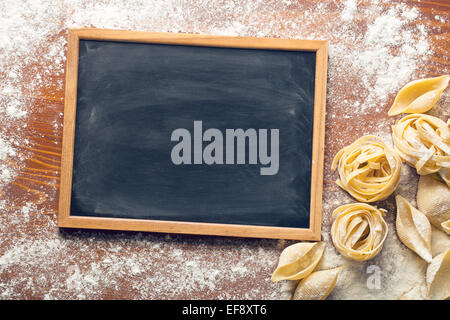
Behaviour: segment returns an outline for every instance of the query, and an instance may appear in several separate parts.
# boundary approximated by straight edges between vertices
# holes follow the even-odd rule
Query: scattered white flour
[[[367,19],[374,18],[373,22],[369,24],[363,34],[349,28],[344,37],[349,42],[341,41],[330,44],[330,86],[328,96],[330,100],[342,95],[337,93],[343,88],[336,88],[331,84],[338,82],[337,77],[357,76],[356,81],[361,85],[354,87],[352,92],[348,92],[358,104],[356,108],[343,108],[344,114],[350,116],[373,112],[380,112],[386,108],[386,102],[404,85],[418,76],[419,68],[431,54],[431,49],[426,37],[426,29],[419,25],[405,27],[415,21],[419,14],[416,8],[411,9],[405,5],[399,5],[391,8],[385,12],[381,12],[382,5],[361,11],[361,17]]]
[[[433,18],[436,18],[434,19],[442,23],[446,23],[447,22],[448,24],[448,21],[446,21],[445,17],[437,15]]]
[[[0,135],[0,210],[1,211],[5,203],[1,201],[5,197],[2,194],[1,188],[9,182],[10,182],[14,175],[15,171],[10,162],[9,159],[16,157],[16,150],[12,145],[10,140],[2,138],[2,135]]]
[[[326,150],[342,145],[342,141],[356,134],[370,133],[389,140],[390,122],[374,123],[369,121],[373,113],[386,112],[397,91],[408,81],[428,75],[422,67],[435,52],[427,34],[433,29],[439,33],[440,23],[448,23],[447,16],[432,14],[438,26],[422,24],[420,11],[402,2],[394,3],[386,0],[361,3],[357,0],[309,2],[268,0],[264,1],[178,1],[105,0],[100,2],[85,0],[1,0],[0,5],[0,235],[0,298],[84,299],[113,298],[154,299],[188,298],[253,299],[290,299],[295,282],[271,283],[270,278],[282,249],[293,242],[284,241],[160,235],[137,233],[80,231],[58,231],[56,225],[55,188],[40,186],[38,190],[50,201],[39,205],[29,200],[15,207],[8,188],[19,176],[21,168],[26,166],[27,154],[21,146],[34,146],[30,134],[32,119],[38,118],[44,107],[54,114],[47,121],[55,134],[60,136],[62,121],[60,101],[53,102],[52,97],[62,97],[67,29],[88,27],[168,32],[329,40],[329,62],[327,104],[328,110],[327,127],[336,134],[333,124],[343,120],[364,119],[368,124],[355,128],[344,128],[342,135],[328,136]],[[387,218],[390,230],[383,251],[373,260],[363,263],[351,262],[337,254],[329,238],[330,212],[339,205],[353,201],[332,182],[336,177],[327,168],[325,175],[323,239],[327,244],[326,253],[318,268],[329,268],[344,264],[345,269],[330,299],[365,298],[395,299],[406,292],[410,299],[423,295],[423,275],[424,263],[397,240],[394,225],[395,210],[392,200],[379,204],[389,211]],[[415,196],[414,171],[408,170],[397,191],[413,202]],[[433,235],[433,252],[437,252],[448,245],[448,237],[436,231]],[[373,271],[372,265],[380,269],[381,275],[380,288],[370,289],[367,282]],[[448,117],[448,94],[432,112]],[[327,166],[333,154],[327,153],[325,157]]]
[[[356,0],[348,0],[344,3],[344,7],[341,14],[341,21],[346,22],[352,21],[354,17],[354,15],[357,10],[357,4]]]

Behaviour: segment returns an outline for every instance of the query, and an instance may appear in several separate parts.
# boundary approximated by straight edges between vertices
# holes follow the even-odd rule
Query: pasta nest
[[[378,254],[382,248],[388,232],[388,227],[383,217],[387,211],[365,203],[354,203],[341,206],[335,209],[332,215],[334,219],[331,230],[332,241],[339,253],[348,258],[358,261],[364,261],[372,258]]]
[[[392,127],[392,134],[394,145],[400,155],[410,166],[415,167],[419,175],[426,175],[438,172],[445,178],[445,173],[450,167],[450,130],[448,125],[442,120],[433,116],[422,114],[412,114],[404,117],[398,121]]]
[[[348,192],[352,197],[361,202],[371,202],[383,200],[390,196],[398,185],[400,178],[401,166],[402,160],[396,151],[389,147],[375,136],[368,135],[360,138],[350,145],[345,147],[338,152],[334,158],[331,169],[333,170],[338,169],[340,178],[336,182],[340,187]]]

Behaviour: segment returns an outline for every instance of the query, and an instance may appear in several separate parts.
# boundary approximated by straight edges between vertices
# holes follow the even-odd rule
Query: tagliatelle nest
[[[372,258],[380,252],[387,235],[388,227],[383,217],[386,211],[365,203],[354,203],[337,207],[332,214],[334,221],[332,225],[331,234],[333,243],[339,253],[348,258],[358,261],[364,261]]]
[[[421,114],[413,114],[404,117],[395,124],[392,128],[392,136],[395,147],[400,155],[410,166],[415,167],[418,175],[426,175],[438,172],[447,184],[450,186],[450,132],[449,125],[442,120],[433,116]]]
[[[368,135],[360,138],[350,145],[343,148],[336,155],[333,161],[331,169],[333,170],[338,169],[340,178],[336,182],[340,187],[348,192],[353,197],[359,201],[364,202],[371,202],[383,200],[390,196],[399,184],[402,160],[396,151],[389,147],[375,136]]]

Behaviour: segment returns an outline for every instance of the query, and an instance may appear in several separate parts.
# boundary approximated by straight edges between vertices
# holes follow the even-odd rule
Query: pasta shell
[[[368,204],[362,203],[355,203],[338,207],[332,214],[335,219],[332,224],[331,233],[332,241],[339,253],[348,258],[358,261],[364,261],[373,258],[381,251],[388,232],[388,227],[383,217],[385,210],[377,208]]]
[[[350,145],[345,147],[338,152],[334,158],[331,169],[334,170],[337,168],[340,177],[336,182],[340,187],[348,192],[352,197],[361,202],[371,202],[383,200],[391,195],[398,185],[400,178],[401,165],[402,161],[398,153],[389,147],[377,137],[368,135],[360,138]]]
[[[447,185],[450,189],[450,168],[441,168],[438,172],[441,178]]]
[[[423,259],[429,263],[432,259],[431,246],[431,227],[430,223],[425,215],[410,204],[406,199],[399,195],[396,196],[397,210],[396,228],[398,236],[402,243],[417,254]]]
[[[449,249],[434,258],[428,266],[426,274],[426,280],[428,288],[428,293],[431,299],[438,300],[442,300],[446,299],[450,297],[450,249]]]
[[[398,93],[393,104],[388,112],[389,117],[403,113],[423,113],[431,109],[435,105],[442,93],[448,85],[450,76],[448,75],[438,77],[422,79],[413,81],[404,86]]]
[[[426,296],[426,288],[421,287],[417,286],[414,286],[402,294],[397,300],[424,300]]]
[[[449,127],[445,122],[438,118],[430,115],[412,114],[404,117],[398,121],[392,128],[392,137],[395,148],[399,154],[410,166],[415,167],[418,175],[426,175],[434,173],[438,173],[445,177],[446,173],[446,169],[450,168],[450,131]]]
[[[295,300],[322,300],[326,299],[333,289],[337,281],[339,275],[343,268],[342,266],[334,269],[313,272],[307,277],[301,280],[298,285],[295,291],[293,298]]]
[[[447,186],[432,175],[421,176],[418,183],[417,202],[418,209],[427,216],[432,225],[439,229],[444,230],[442,224],[450,219],[450,190]]]
[[[272,281],[274,282],[284,280],[299,280],[309,275],[314,269],[316,267],[322,256],[325,248],[325,242],[317,242],[315,243],[299,243],[289,246],[283,250],[280,256],[277,268],[272,275]]]
[[[450,220],[448,220],[444,222],[441,225],[442,229],[448,234],[450,235]]]

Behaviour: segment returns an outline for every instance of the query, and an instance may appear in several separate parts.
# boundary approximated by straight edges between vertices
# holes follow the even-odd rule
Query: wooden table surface
[[[49,54],[50,46],[41,45],[33,49],[34,58],[19,66],[23,84],[17,87],[28,103],[25,107],[28,115],[15,122],[8,121],[7,131],[2,131],[3,138],[21,141],[15,148],[17,155],[4,160],[17,174],[6,185],[0,186],[0,199],[5,203],[0,214],[1,235],[0,246],[0,298],[7,299],[214,299],[275,299],[288,298],[292,289],[291,284],[270,282],[270,278],[282,249],[292,242],[286,241],[158,234],[149,233],[60,230],[56,227],[64,97],[64,72],[57,74],[42,74],[54,62],[39,58]],[[167,8],[167,15],[145,23],[143,29],[153,31],[217,33],[274,37],[329,37],[331,44],[341,44],[348,48],[362,44],[362,38],[355,37],[355,43],[348,43],[349,36],[339,40],[343,33],[334,34],[326,25],[342,16],[343,3],[338,1],[293,1],[289,4],[280,4],[276,1],[264,1],[259,5],[236,2],[232,7],[225,1],[216,3],[187,1],[178,6]],[[376,112],[355,112],[358,116],[351,116],[352,111],[346,108],[360,100],[364,91],[355,91],[359,74],[340,73],[339,66],[330,64],[326,128],[323,235],[327,245],[326,254],[337,256],[329,239],[329,215],[339,202],[349,202],[350,198],[334,184],[336,175],[329,170],[331,161],[336,151],[366,133],[387,134],[394,120],[386,115],[398,88],[389,93]],[[410,78],[436,76],[449,73],[450,25],[450,3],[446,1],[405,1],[404,6],[418,9],[419,15],[415,21],[404,24],[400,28],[411,28],[411,23],[424,26],[431,53]],[[364,33],[377,17],[364,12],[349,24],[355,34]],[[48,43],[67,37],[67,17],[61,14],[59,22],[47,22],[61,25],[47,39]],[[65,10],[66,15],[81,15],[89,10],[91,3],[83,1],[75,8],[55,6],[56,10]],[[358,1],[358,10],[370,9],[377,5],[383,13],[395,5],[387,2]],[[77,22],[77,27],[104,26],[94,18]],[[448,116],[448,92],[441,99],[441,115]],[[344,290],[337,288],[330,298],[351,298]],[[317,18],[316,24],[302,22],[308,10]],[[33,86],[27,85],[40,73],[44,79],[42,85]],[[393,197],[380,204],[394,212]],[[358,270],[360,281],[366,281],[361,268],[353,264],[351,270]],[[135,28],[140,26],[125,23],[118,28]],[[181,17],[171,17],[180,10],[187,13]],[[166,12],[162,1],[158,7],[159,12]],[[364,297],[378,297],[378,293],[368,293]],[[323,262],[329,266],[340,259]],[[6,75],[0,71],[0,81]],[[165,18],[170,27],[164,27]],[[390,285],[386,285],[385,291],[390,291]],[[30,20],[40,18],[29,16]],[[8,67],[8,55],[5,60]]]

